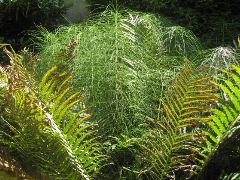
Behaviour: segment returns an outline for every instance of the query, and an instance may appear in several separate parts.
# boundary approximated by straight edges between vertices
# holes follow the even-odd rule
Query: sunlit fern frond
[[[206,122],[210,121],[209,113],[211,109],[210,104],[216,102],[217,98],[214,94],[215,91],[210,84],[210,77],[201,75],[192,69],[186,61],[183,68],[172,83],[172,89],[167,94],[160,107],[159,117],[155,119],[149,119],[156,128],[145,147],[147,154],[146,160],[152,165],[150,171],[154,178],[155,179],[175,178],[175,172],[187,171],[188,176],[191,176],[198,168],[196,164],[198,151],[200,149],[194,144],[198,141],[202,141],[202,137],[201,133],[198,133],[199,127],[203,126]]]
[[[1,138],[0,143],[10,150],[15,153],[17,159],[26,166],[32,166],[35,170],[30,170],[33,176],[54,177],[72,179],[89,179],[98,173],[102,162],[104,158],[99,153],[99,146],[94,135],[94,125],[88,121],[91,115],[87,114],[86,109],[82,109],[83,105],[82,99],[79,92],[73,92],[69,83],[71,76],[64,72],[61,73],[57,72],[57,67],[53,67],[47,71],[40,82],[35,81],[33,77],[28,72],[22,63],[23,57],[7,50],[5,50],[11,60],[11,66],[3,68],[1,68],[1,73],[8,79],[8,93],[4,94],[2,103],[4,107],[0,122],[1,128]]]
[[[205,142],[201,146],[202,150],[200,154],[203,158],[203,161],[199,161],[203,164],[201,164],[205,171],[208,166],[218,155],[219,150],[224,147],[226,142],[231,138],[239,135],[240,131],[240,68],[233,64],[231,70],[220,70],[221,74],[221,77],[215,77],[216,81],[212,83],[219,88],[222,93],[223,91],[224,98],[218,103],[218,107],[212,110],[212,121],[208,122],[208,126],[203,130],[205,134],[206,138]]]
[[[89,109],[85,107],[83,101],[83,97],[81,96],[81,92],[74,92],[71,86],[69,86],[69,82],[74,77],[65,72],[59,73],[61,74],[56,73],[57,68],[53,67],[44,75],[38,87],[40,92],[39,96],[42,101],[46,106],[46,107],[52,115],[53,119],[55,119],[56,126],[60,128],[67,142],[70,146],[78,160],[82,165],[85,170],[90,174],[98,174],[99,166],[104,157],[99,154],[99,149],[98,145],[95,140],[96,138],[94,132],[94,124],[88,121],[93,116],[87,113]],[[55,82],[52,77],[52,76],[55,76]]]

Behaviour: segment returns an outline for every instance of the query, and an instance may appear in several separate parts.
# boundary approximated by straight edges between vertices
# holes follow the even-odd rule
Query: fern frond
[[[212,110],[212,121],[208,122],[208,126],[204,131],[206,138],[205,142],[201,146],[203,150],[200,154],[204,156],[201,166],[206,169],[209,163],[214,160],[215,157],[218,153],[220,149],[229,139],[239,133],[240,127],[240,80],[240,69],[237,65],[232,65],[232,70],[220,70],[221,74],[221,77],[216,77],[214,82],[211,82],[220,89],[224,96],[220,102],[218,102],[218,107]]]
[[[0,122],[1,130],[0,134],[4,138],[0,139],[0,143],[18,154],[20,162],[28,161],[29,165],[35,166],[37,170],[49,177],[65,178],[70,179],[89,179],[97,173],[104,158],[99,152],[99,145],[96,141],[94,136],[94,125],[88,121],[91,117],[85,110],[81,110],[83,106],[82,98],[79,92],[73,92],[67,82],[70,76],[66,73],[61,73],[57,72],[57,66],[48,70],[40,82],[35,81],[31,74],[30,75],[22,63],[23,57],[7,50],[5,50],[11,60],[11,66],[7,69],[2,68],[1,72],[8,80],[8,84],[12,90],[3,95],[4,101],[4,109],[2,118]]]
[[[57,126],[61,128],[64,135],[66,139],[71,145],[71,149],[73,149],[75,156],[80,157],[79,160],[84,166],[88,173],[91,174],[95,171],[95,173],[97,172],[96,168],[92,168],[102,161],[99,155],[96,157],[98,149],[97,144],[91,143],[93,139],[88,139],[91,134],[95,132],[89,129],[92,129],[94,124],[87,122],[92,116],[85,113],[85,115],[83,114],[86,109],[84,110],[77,111],[71,114],[71,111],[75,108],[83,108],[83,97],[80,96],[81,92],[73,92],[69,91],[66,93],[65,89],[72,89],[66,85],[66,81],[70,79],[68,74],[63,73],[56,79],[60,81],[52,81],[52,74],[57,70],[54,66],[44,77],[40,84],[39,89],[41,93],[41,99],[45,104],[47,109],[51,112],[52,116],[55,120]],[[41,84],[49,85],[48,88],[41,86]],[[65,87],[57,90],[57,94],[55,91],[59,87]],[[82,158],[87,154],[88,154],[88,158]],[[88,170],[93,170],[89,172]]]
[[[162,106],[160,110],[164,109],[162,113],[160,111],[159,119],[155,120],[151,119],[149,120],[156,126],[156,130],[149,142],[145,147],[148,153],[147,156],[147,160],[152,166],[151,172],[152,170],[155,174],[155,178],[161,179],[170,178],[174,178],[175,172],[182,171],[188,172],[188,175],[195,173],[198,168],[195,164],[197,161],[197,156],[199,149],[194,145],[199,141],[201,141],[201,135],[197,129],[210,120],[209,113],[211,109],[209,104],[216,102],[217,98],[214,94],[215,90],[210,86],[210,77],[199,75],[193,70],[187,62],[185,62],[184,67],[174,80],[171,89],[162,102]]]

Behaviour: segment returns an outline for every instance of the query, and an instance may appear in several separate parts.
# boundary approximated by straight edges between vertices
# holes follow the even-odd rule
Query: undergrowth
[[[45,28],[40,28],[39,33],[34,36],[40,51],[37,57],[25,50],[20,54],[4,49],[11,61],[11,66],[2,66],[1,71],[0,87],[1,95],[0,110],[2,114],[0,122],[1,147],[9,151],[9,156],[19,163],[14,166],[31,176],[39,177],[85,179],[205,179],[226,179],[239,176],[239,165],[229,171],[228,164],[224,160],[228,157],[236,165],[239,161],[238,150],[240,146],[235,142],[239,137],[240,86],[239,49],[230,47],[219,47],[209,50],[203,49],[195,35],[187,29],[179,26],[162,17],[157,17],[152,14],[120,10],[112,10],[108,9],[96,18],[80,24],[60,27],[55,32],[48,32]]]

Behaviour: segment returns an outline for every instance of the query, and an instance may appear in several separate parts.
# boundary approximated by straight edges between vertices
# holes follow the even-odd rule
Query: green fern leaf
[[[152,168],[151,170],[154,177],[156,179],[174,178],[174,172],[183,171],[188,172],[188,177],[195,173],[198,167],[196,162],[199,161],[198,154],[199,149],[195,144],[200,141],[201,133],[197,133],[197,129],[210,120],[209,113],[212,109],[208,105],[217,101],[217,97],[214,95],[215,91],[211,86],[210,81],[210,77],[202,76],[193,71],[188,63],[186,62],[182,70],[173,82],[172,88],[166,96],[162,103],[163,110],[163,114],[158,117],[163,117],[157,120],[151,119],[149,120],[155,125],[156,129],[154,135],[144,147],[147,152],[147,161],[151,164]],[[214,137],[213,140],[217,141]]]
[[[208,122],[208,126],[202,131],[206,134],[206,139],[204,144],[205,146],[200,154],[204,154],[204,163],[202,164],[203,168],[203,172],[207,168],[209,163],[213,161],[219,150],[225,142],[235,134],[240,129],[239,125],[240,121],[240,88],[239,84],[240,74],[240,69],[237,65],[232,65],[232,70],[221,70],[221,77],[216,77],[214,82],[211,82],[220,89],[223,94],[222,100],[218,103],[218,107],[212,110],[212,121]]]
[[[86,113],[86,109],[82,110],[83,102],[79,92],[75,93],[69,85],[68,82],[72,77],[65,72],[61,73],[57,72],[57,67],[50,68],[44,75],[40,82],[35,81],[33,77],[27,70],[22,63],[23,57],[7,50],[6,51],[11,60],[11,66],[6,72],[3,67],[0,74],[4,76],[8,79],[10,90],[2,94],[4,108],[0,122],[0,144],[5,146],[12,152],[18,155],[18,161],[30,167],[36,167],[36,170],[31,169],[30,173],[33,173],[33,177],[40,178],[42,174],[48,177],[53,178],[82,179],[89,179],[97,174],[101,167],[102,162],[104,158],[99,152],[99,145],[96,140],[94,126],[89,120],[92,117]]]

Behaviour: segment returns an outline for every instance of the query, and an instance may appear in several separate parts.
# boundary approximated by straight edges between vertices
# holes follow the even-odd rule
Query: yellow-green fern
[[[68,82],[71,78],[70,74],[63,72],[61,73],[57,72],[57,67],[50,68],[38,83],[23,64],[23,57],[6,49],[5,50],[11,61],[11,66],[7,67],[1,68],[1,73],[8,81],[7,87],[8,91],[1,95],[3,110],[0,121],[0,144],[6,148],[16,156],[15,158],[20,162],[25,170],[32,176],[36,178],[52,177],[53,178],[80,179],[90,179],[97,174],[100,168],[103,156],[99,154],[99,144],[95,141],[94,130],[94,125],[89,120],[90,116],[83,107],[82,97],[80,96],[80,92],[73,92]]]
[[[156,129],[152,134],[152,136],[144,147],[145,147],[147,154],[147,161],[151,164],[150,173],[154,179],[158,179],[175,178],[175,174],[181,172],[187,172],[185,178],[190,176],[195,173],[198,168],[197,163],[198,151],[201,149],[196,146],[196,142],[202,141],[202,135],[199,130],[205,123],[209,122],[211,118],[209,113],[211,108],[209,105],[217,101],[217,97],[214,94],[215,91],[210,84],[210,77],[202,75],[195,71],[193,71],[189,64],[185,62],[184,67],[172,83],[172,87],[166,95],[166,97],[161,104],[159,116],[156,120],[148,118],[155,125]]]

